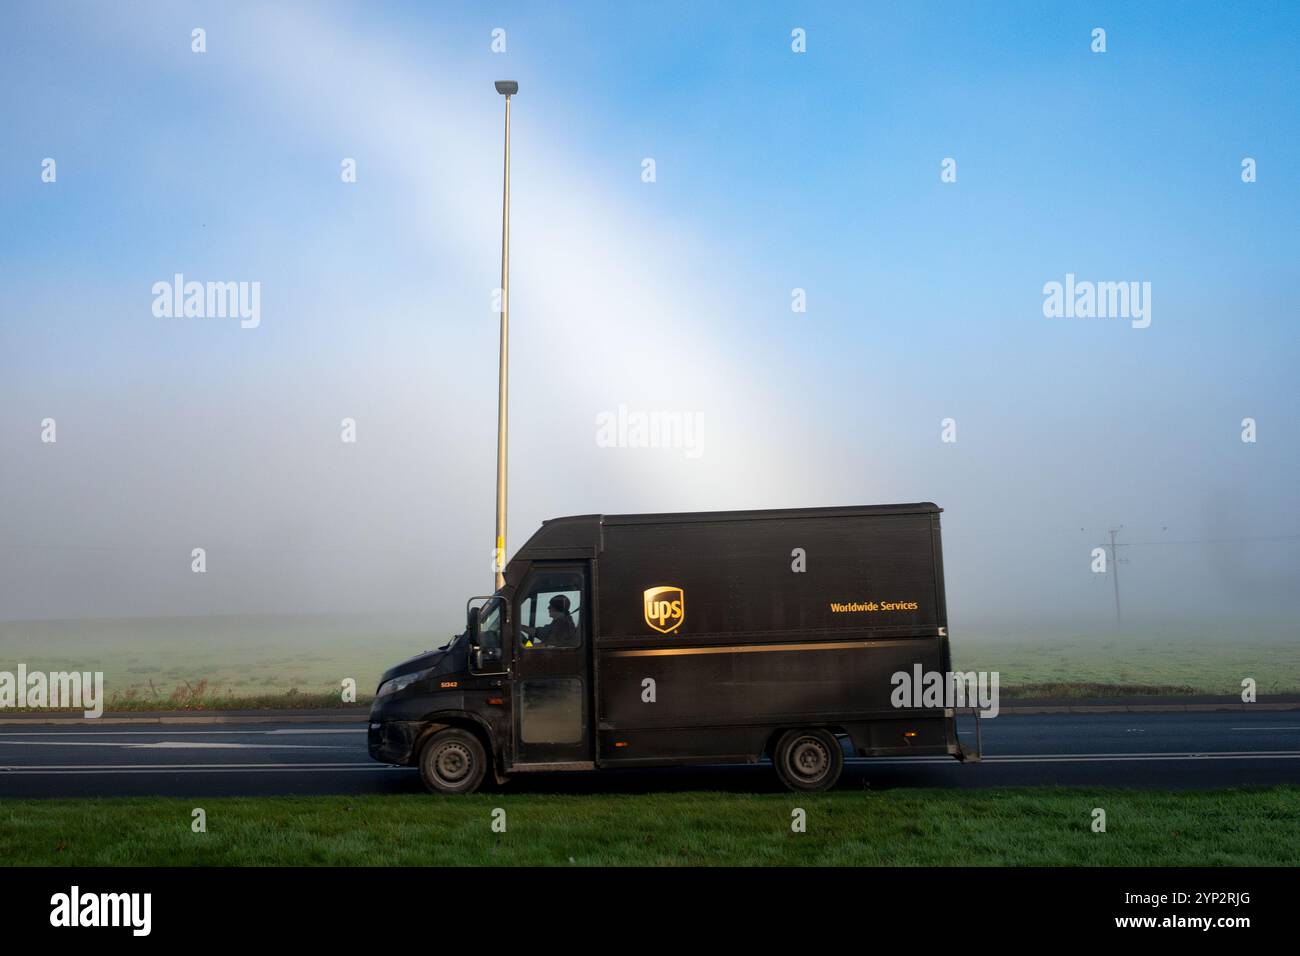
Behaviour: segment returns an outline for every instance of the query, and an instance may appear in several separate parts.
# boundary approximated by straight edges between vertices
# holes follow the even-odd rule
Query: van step
[[[510,773],[531,772],[572,771],[593,770],[597,768],[593,761],[574,761],[572,762],[557,762],[514,764],[509,769]]]

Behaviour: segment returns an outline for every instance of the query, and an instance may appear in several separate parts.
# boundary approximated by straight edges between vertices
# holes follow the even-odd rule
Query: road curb
[[[1086,705],[1001,705],[998,715],[1089,714],[1132,713],[1184,713],[1207,712],[1300,711],[1300,702],[1268,703],[1258,703],[1250,704],[1225,702],[1220,704],[1210,703],[1182,704]]]
[[[318,712],[284,711],[251,712],[153,713],[108,712],[96,719],[60,713],[31,712],[0,718],[0,725],[72,725],[85,723],[158,726],[183,724],[214,725],[221,724],[298,723],[359,724],[367,721],[368,711],[323,710]],[[1266,711],[1271,712],[1300,711],[1300,699],[1275,702],[1242,703],[1238,701],[1206,702],[1126,703],[1111,701],[1095,704],[1054,702],[1005,704],[999,707],[999,716],[1066,714],[1080,715],[1129,713],[1134,714]]]

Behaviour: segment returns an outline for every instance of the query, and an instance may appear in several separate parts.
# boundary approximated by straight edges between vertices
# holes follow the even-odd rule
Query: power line
[[[1121,525],[1115,528],[1108,529],[1109,545],[1103,544],[1099,546],[1109,550],[1114,597],[1116,626],[1120,627],[1122,619],[1119,584],[1119,565],[1123,562],[1118,556],[1118,547],[1134,547],[1168,545],[1217,544],[1284,541],[1300,539],[1300,534],[1293,534],[1193,539],[1174,539],[1128,542],[1117,541],[1116,536],[1125,527]]]
[[[1121,543],[1118,545],[1123,547],[1160,545],[1171,544],[1201,544],[1212,543],[1216,544],[1227,543],[1294,540],[1300,539],[1300,534],[1222,538],[1186,539],[1171,539],[1166,541],[1158,540]]]

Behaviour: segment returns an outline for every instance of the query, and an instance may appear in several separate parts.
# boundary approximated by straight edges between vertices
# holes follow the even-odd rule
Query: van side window
[[[502,600],[494,599],[484,605],[480,613],[479,637],[480,645],[486,650],[501,650]]]
[[[529,592],[520,600],[517,626],[518,642],[521,649],[570,648],[582,646],[582,575],[570,572],[540,573],[532,579]]]

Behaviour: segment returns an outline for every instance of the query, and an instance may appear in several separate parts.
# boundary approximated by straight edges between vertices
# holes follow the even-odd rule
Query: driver
[[[577,628],[570,614],[570,601],[564,594],[555,594],[548,603],[548,612],[551,619],[551,624],[538,627],[527,625],[519,625],[526,638],[523,646],[528,647],[545,643],[560,646],[573,645],[577,643]]]

